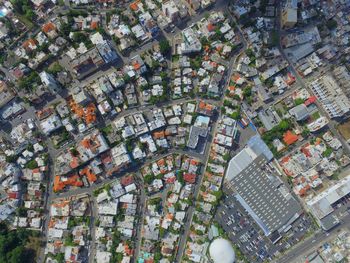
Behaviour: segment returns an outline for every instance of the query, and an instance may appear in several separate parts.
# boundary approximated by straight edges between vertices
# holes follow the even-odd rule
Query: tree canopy
[[[0,223],[0,263],[30,263],[35,261],[35,252],[31,249],[26,248],[25,246],[32,232],[26,230],[20,229],[15,230],[17,231],[10,231],[5,223]]]
[[[165,39],[162,39],[159,43],[160,52],[164,55],[166,55],[171,49],[171,47],[169,41]]]

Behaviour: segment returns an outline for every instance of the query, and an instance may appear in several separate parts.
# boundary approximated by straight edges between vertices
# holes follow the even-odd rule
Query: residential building
[[[291,28],[295,26],[298,20],[298,9],[297,5],[298,1],[296,0],[288,0],[286,5],[283,9],[281,18],[282,22],[282,26],[285,28]]]
[[[54,78],[52,75],[44,71],[39,74],[41,81],[52,93],[56,93],[60,91],[61,89],[60,85],[59,84]]]

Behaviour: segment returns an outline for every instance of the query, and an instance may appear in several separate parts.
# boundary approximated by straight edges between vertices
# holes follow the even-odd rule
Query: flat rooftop
[[[264,232],[267,237],[275,231],[281,231],[287,228],[292,222],[298,218],[301,210],[299,203],[294,198],[280,180],[267,165],[267,161],[262,154],[257,157],[237,175],[232,177],[230,181],[226,183],[225,187],[231,192],[256,222]]]

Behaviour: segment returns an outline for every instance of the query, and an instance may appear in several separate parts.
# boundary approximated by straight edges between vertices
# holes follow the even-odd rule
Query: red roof
[[[8,194],[8,198],[13,199],[18,199],[19,195],[18,192],[9,192]]]
[[[51,31],[56,29],[55,25],[51,22],[44,24],[42,28],[42,30],[44,33],[48,33],[51,32]]]
[[[288,145],[290,145],[296,142],[297,140],[298,142],[298,136],[294,134],[290,131],[287,131],[283,136],[283,141]]]
[[[72,156],[72,159],[70,163],[70,167],[73,169],[79,166],[79,159],[76,157]]]
[[[192,184],[195,183],[196,179],[196,175],[194,174],[185,173],[183,176],[183,179],[187,182]]]
[[[211,32],[215,30],[215,26],[212,24],[210,22],[207,26],[208,31]]]
[[[25,41],[24,41],[22,45],[25,49],[30,49],[31,51],[33,46],[35,48],[37,45],[34,39],[29,39]]]
[[[131,176],[126,176],[122,177],[120,181],[123,186],[126,186],[132,184],[134,181],[133,176],[129,175]]]
[[[316,102],[317,99],[316,96],[312,96],[308,98],[304,103],[307,107],[308,106]]]
[[[134,2],[130,4],[130,8],[134,11],[137,11],[138,9],[138,7],[137,2]]]
[[[167,184],[170,184],[175,182],[176,178],[175,176],[168,178],[165,180]]]
[[[90,168],[88,167],[86,167],[80,171],[80,172],[81,175],[85,175],[90,183],[92,183],[96,181],[97,179],[96,175],[93,173],[92,172]]]
[[[112,160],[111,156],[107,153],[106,154],[102,154],[101,156],[101,160],[103,164],[107,164],[112,162]]]
[[[139,70],[141,67],[141,65],[137,62],[136,61],[133,65],[133,66],[135,70]]]
[[[91,22],[90,28],[93,29],[97,29],[98,27],[98,22],[96,21],[92,21],[94,22]]]

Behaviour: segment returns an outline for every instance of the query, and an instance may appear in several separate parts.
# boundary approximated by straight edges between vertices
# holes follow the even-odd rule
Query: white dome
[[[235,259],[235,253],[233,248],[231,244],[228,240],[221,238],[219,238],[214,240],[211,244],[209,248],[209,253],[211,258],[214,262],[215,263],[234,263]]]

